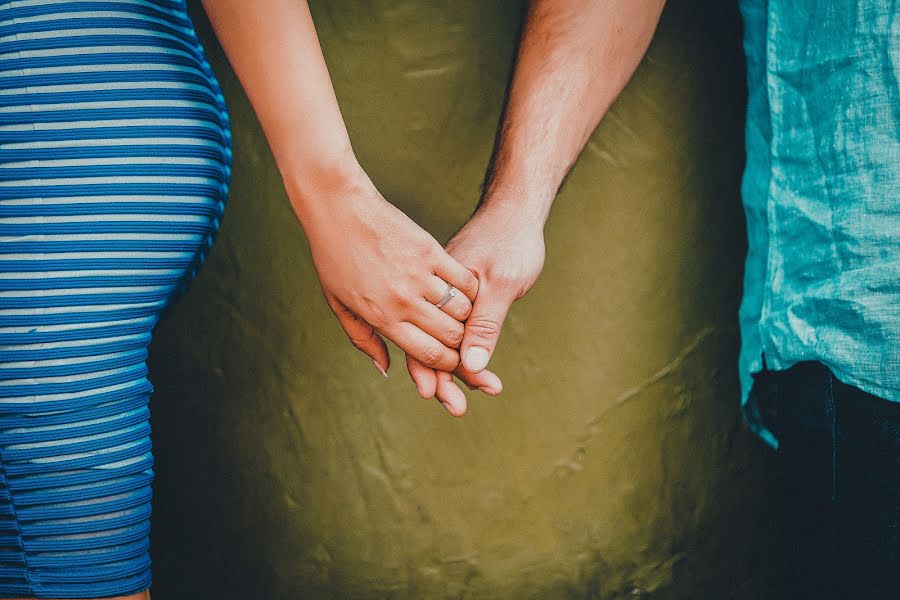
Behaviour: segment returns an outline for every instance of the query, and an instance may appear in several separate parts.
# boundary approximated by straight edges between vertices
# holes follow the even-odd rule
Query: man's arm
[[[479,291],[466,326],[461,350],[462,364],[455,374],[472,387],[499,393],[499,380],[484,369],[493,352],[510,305],[529,291],[541,272],[544,257],[543,228],[558,189],[595,127],[630,79],[648,47],[666,0],[532,0],[527,12],[510,89],[480,208],[447,246],[448,253],[479,276]],[[426,369],[412,359],[407,364],[420,394],[428,398],[436,395],[454,415],[465,411],[465,399],[448,374]]]
[[[527,13],[508,99],[485,189],[484,203],[514,203],[529,217],[544,223],[558,189],[596,126],[631,77],[647,49],[662,11],[664,0],[532,0]]]

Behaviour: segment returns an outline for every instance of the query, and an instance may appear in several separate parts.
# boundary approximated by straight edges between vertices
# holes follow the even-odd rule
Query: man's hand
[[[544,260],[543,227],[562,180],[576,160],[592,131],[631,77],[648,46],[666,0],[530,0],[505,109],[485,184],[485,203],[446,247],[447,253],[478,276],[479,285],[473,308],[466,322],[460,352],[461,362],[454,372],[467,385],[490,394],[499,394],[501,382],[492,372],[484,370],[493,353],[509,306],[529,290],[539,276]],[[426,398],[437,396],[451,414],[460,416],[466,411],[466,396],[454,385],[451,373],[432,370],[407,357],[407,366],[420,394]]]
[[[498,395],[502,389],[502,383],[495,374],[485,369],[496,347],[502,327],[511,304],[526,294],[536,281],[543,267],[545,252],[542,219],[537,219],[520,210],[517,202],[505,197],[502,202],[487,201],[446,246],[447,253],[474,273],[479,279],[478,292],[471,313],[465,323],[465,332],[460,349],[461,364],[454,372],[466,385],[492,395]],[[462,391],[455,385],[451,374],[429,368],[407,355],[407,367],[420,395],[427,399],[436,397],[453,416],[462,416],[466,410],[466,398]]]

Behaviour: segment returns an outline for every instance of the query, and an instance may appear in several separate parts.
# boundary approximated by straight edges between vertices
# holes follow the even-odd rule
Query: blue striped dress
[[[147,377],[147,347],[159,315],[190,283],[211,247],[222,217],[230,171],[230,136],[225,103],[181,0],[22,0],[0,3],[0,597],[87,598],[132,594],[150,587],[149,530],[152,466],[148,403],[153,388]]]

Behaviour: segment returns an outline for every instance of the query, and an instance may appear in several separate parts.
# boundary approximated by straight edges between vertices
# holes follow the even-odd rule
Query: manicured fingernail
[[[388,373],[384,370],[378,362],[373,359],[372,362],[373,364],[380,373],[386,378],[388,377]]]
[[[489,354],[487,350],[481,347],[473,346],[468,349],[465,354],[465,366],[471,371],[477,372],[482,370],[487,366],[489,359]]]

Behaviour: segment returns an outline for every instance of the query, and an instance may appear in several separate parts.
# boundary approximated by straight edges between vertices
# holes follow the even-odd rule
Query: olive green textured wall
[[[192,7],[211,60],[228,97],[235,138],[234,180],[226,216],[214,250],[188,295],[165,318],[156,331],[151,360],[156,467],[153,549],[156,599],[433,598],[779,598],[779,504],[773,490],[772,456],[744,430],[737,411],[736,322],[744,247],[739,191],[744,96],[739,21],[732,2],[673,0],[638,74],[592,137],[558,198],[547,229],[547,265],[539,284],[512,311],[492,366],[506,382],[499,399],[470,394],[470,414],[454,421],[439,404],[418,398],[395,348],[390,379],[385,380],[349,345],[321,296],[307,248],[256,120],[197,6]],[[359,159],[383,194],[442,242],[452,235],[474,208],[509,76],[523,5],[519,2],[319,1],[311,3],[327,61]]]

